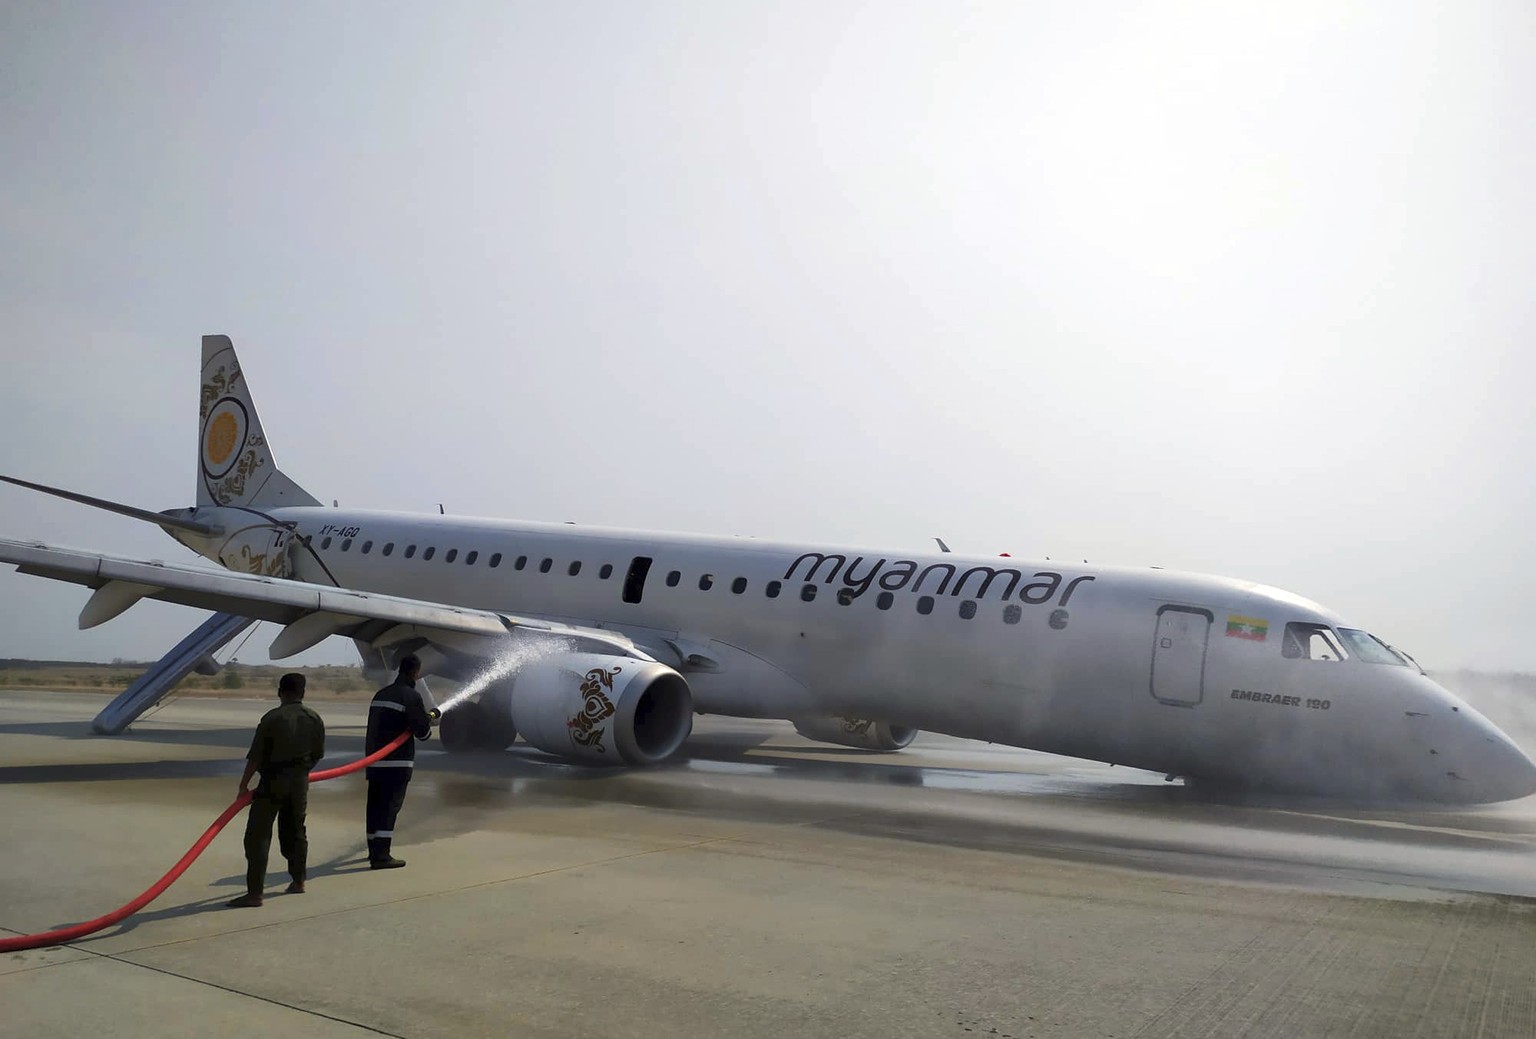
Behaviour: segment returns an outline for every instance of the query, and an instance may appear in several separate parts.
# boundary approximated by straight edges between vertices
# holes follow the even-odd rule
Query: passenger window
[[[445,555],[445,562],[450,563],[454,562],[457,557],[458,551],[456,548],[447,551]]]
[[[1287,624],[1283,640],[1282,653],[1285,658],[1338,662],[1344,658],[1344,653],[1331,629],[1324,625],[1292,622]]]
[[[713,576],[709,574],[703,574],[699,580],[699,589],[707,591],[711,589],[713,584]]]
[[[1019,623],[1022,615],[1022,610],[1020,606],[1016,604],[1010,604],[1003,610],[1003,619],[1005,624],[1013,625]]]
[[[422,558],[425,560],[431,560],[435,553],[435,546],[429,546],[423,551]]]
[[[882,591],[878,596],[876,602],[877,608],[883,611],[890,609],[894,601],[894,595],[889,591]]]
[[[323,550],[331,547],[333,539],[330,537],[325,537],[321,543],[321,547]]]
[[[741,594],[746,591],[748,584],[747,578],[742,577],[737,577],[732,584],[731,589],[734,594]]]
[[[815,599],[817,591],[817,586],[812,583],[806,583],[801,590],[801,600],[809,603]]]
[[[361,548],[361,554],[369,554],[374,543],[370,540],[364,542]]]
[[[969,620],[975,617],[977,610],[977,605],[975,601],[969,600],[965,600],[960,603],[959,610],[959,616],[963,619]]]
[[[846,586],[839,589],[836,597],[839,604],[845,606],[851,605],[854,598],[854,589]]]
[[[470,551],[466,556],[465,561],[466,565],[474,565],[478,557],[478,551]]]
[[[395,545],[392,541],[384,545],[381,554],[386,557],[392,555]]]
[[[552,558],[546,558],[541,561],[539,568],[539,573],[548,573],[552,567]]]
[[[666,578],[665,583],[667,587],[675,587],[679,584],[681,576],[680,571],[675,570],[669,572]]]
[[[605,564],[600,568],[598,577],[602,580],[606,580],[610,578],[613,572],[614,568],[612,564]]]
[[[922,615],[926,615],[931,614],[934,606],[934,598],[926,595],[919,598],[916,605],[917,612]]]
[[[413,544],[408,546],[403,554],[405,558],[409,559],[414,557],[416,550],[416,546]]]
[[[514,568],[519,571],[524,570],[528,561],[528,556],[519,556],[514,563]]]
[[[578,561],[573,561],[568,568],[568,575],[573,577],[579,574],[582,564]]]
[[[777,598],[781,590],[781,582],[776,580],[767,582],[765,589],[765,595],[769,598]]]
[[[489,563],[489,567],[493,569],[499,567],[500,563],[502,560],[502,554],[498,552],[493,554],[490,558]]]
[[[342,542],[340,547],[341,551],[345,552],[349,550],[352,544],[352,538],[345,538]]]

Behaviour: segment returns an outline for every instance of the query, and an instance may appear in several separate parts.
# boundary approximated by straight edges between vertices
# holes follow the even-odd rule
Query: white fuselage
[[[1251,582],[1151,569],[1074,566],[1014,559],[782,544],[765,541],[303,506],[267,513],[310,544],[289,547],[294,577],[306,581],[484,609],[537,615],[623,632],[641,645],[672,647],[702,712],[761,717],[848,716],[1206,779],[1284,789],[1470,802],[1522,795],[1536,788],[1531,762],[1485,719],[1413,667],[1360,660],[1293,659],[1282,655],[1281,634],[1289,623],[1342,627],[1342,619],[1308,600]],[[637,560],[651,560],[642,584],[636,580]]]

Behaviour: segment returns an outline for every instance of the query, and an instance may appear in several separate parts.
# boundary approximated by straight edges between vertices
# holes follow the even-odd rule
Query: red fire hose
[[[253,794],[246,790],[225,809],[175,865],[152,886],[136,898],[115,911],[87,922],[43,933],[0,939],[0,954],[56,945],[74,940],[117,923],[142,909],[166,890],[199,856],[225,825],[250,803]],[[319,782],[350,774],[389,754],[413,735],[407,730],[381,749],[359,760],[335,768],[309,773],[310,782]]]

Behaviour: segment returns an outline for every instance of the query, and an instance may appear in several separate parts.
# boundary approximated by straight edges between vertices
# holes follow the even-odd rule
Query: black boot
[[[393,858],[390,853],[391,847],[391,838],[373,838],[368,840],[369,858],[370,868],[376,870],[401,868],[406,865],[404,860]]]

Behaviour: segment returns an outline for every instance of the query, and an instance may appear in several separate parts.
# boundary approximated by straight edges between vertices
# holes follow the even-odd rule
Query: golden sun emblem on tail
[[[256,437],[251,436],[250,420],[246,407],[234,397],[223,397],[211,407],[204,423],[201,466],[205,480],[212,482],[225,479],[236,466],[246,446],[255,446]]]
[[[233,415],[226,411],[217,415],[209,425],[205,447],[208,460],[212,466],[220,466],[226,462],[237,445],[239,434],[239,423]]]

